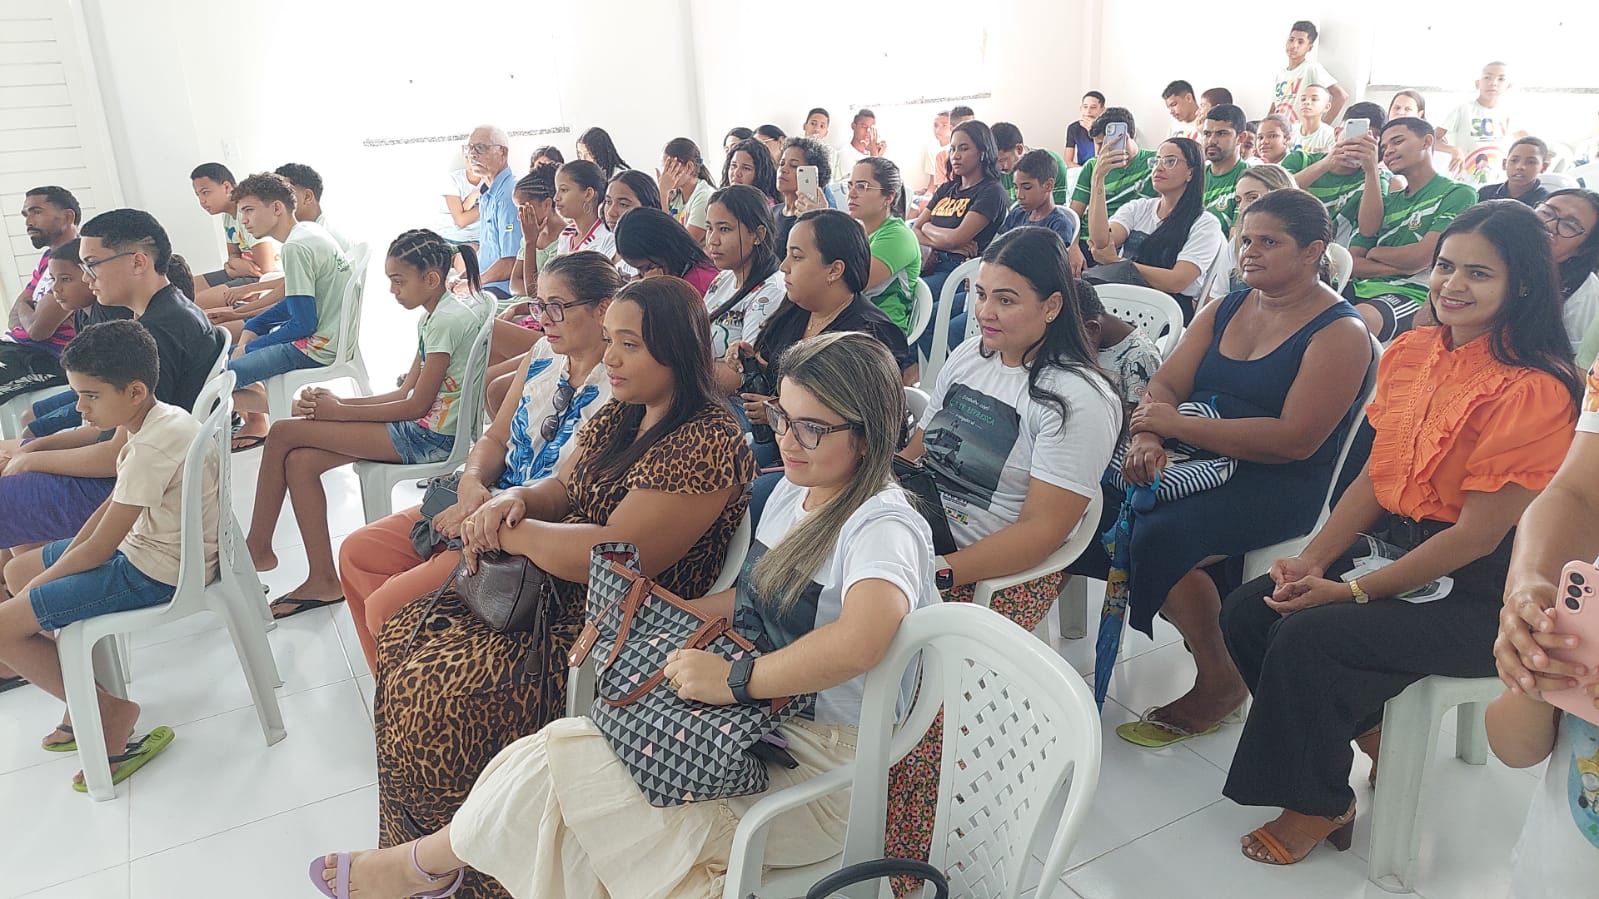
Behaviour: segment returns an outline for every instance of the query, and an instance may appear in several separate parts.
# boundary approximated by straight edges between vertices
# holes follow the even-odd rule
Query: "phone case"
[[[800,166],[796,173],[796,185],[799,193],[811,196],[820,191],[818,182],[819,172],[815,166]]]
[[[1579,636],[1579,646],[1574,649],[1551,649],[1548,654],[1555,659],[1586,665],[1590,674],[1580,679],[1578,687],[1544,692],[1542,696],[1546,702],[1590,722],[1599,723],[1599,712],[1586,692],[1588,687],[1599,680],[1599,568],[1586,562],[1574,561],[1567,564],[1563,570],[1553,616],[1555,633]]]

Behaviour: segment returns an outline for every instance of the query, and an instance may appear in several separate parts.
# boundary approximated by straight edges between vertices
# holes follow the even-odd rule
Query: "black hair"
[[[1228,123],[1236,132],[1241,133],[1245,130],[1247,119],[1245,114],[1241,108],[1229,102],[1213,106],[1207,111],[1206,120]]]
[[[322,177],[309,165],[297,163],[288,163],[280,166],[275,170],[275,174],[284,177],[292,186],[310,190],[314,198],[320,201],[323,193],[324,185]]]
[[[1087,98],[1091,97],[1096,99],[1102,106],[1107,102],[1105,95],[1101,92],[1097,90],[1089,90],[1083,96],[1083,98]]]
[[[237,182],[229,168],[221,163],[213,162],[208,162],[195,167],[191,172],[191,181],[205,178],[220,184],[233,184]]]
[[[64,211],[69,211],[73,213],[73,225],[81,225],[83,219],[81,205],[72,193],[63,187],[52,185],[47,185],[31,189],[26,192],[25,197],[34,196],[44,197],[45,201]]]
[[[748,138],[739,142],[726,154],[720,187],[725,188],[730,186],[730,169],[734,156],[741,151],[749,156],[754,169],[755,187],[768,198],[770,203],[780,203],[782,198],[776,187],[776,164],[767,148],[754,138]]]
[[[1303,190],[1279,189],[1269,191],[1254,201],[1244,213],[1244,218],[1257,214],[1269,214],[1282,224],[1283,228],[1299,247],[1303,248],[1316,241],[1331,244],[1334,234],[1333,226],[1323,203],[1313,195]]]
[[[552,166],[542,166],[534,169],[528,174],[519,179],[513,187],[513,199],[516,194],[523,194],[531,200],[552,200],[554,195],[554,182],[556,167]]]
[[[621,413],[622,425],[610,432],[611,439],[597,450],[592,462],[579,461],[601,479],[618,479],[658,442],[710,406],[726,407],[713,375],[709,319],[702,295],[691,285],[676,277],[654,277],[630,282],[615,295],[614,303],[633,303],[641,308],[643,342],[651,357],[672,371],[673,389],[672,403],[662,419],[642,434],[637,433],[646,412],[643,404],[625,404]],[[623,217],[622,223],[637,220],[642,209]]]
[[[1191,96],[1195,93],[1191,84],[1185,80],[1178,79],[1171,82],[1164,88],[1161,96],[1163,100],[1176,96],[1188,95]]]
[[[816,140],[804,137],[792,137],[785,140],[782,148],[785,152],[791,148],[801,149],[807,165],[815,166],[818,170],[818,186],[826,185],[832,182],[831,152],[827,146]]]
[[[165,230],[151,214],[142,210],[123,208],[103,212],[88,221],[80,230],[80,237],[94,237],[120,252],[122,247],[138,244],[149,248],[153,266],[157,272],[165,274],[171,258],[171,242]]]
[[[81,264],[81,238],[74,238],[50,250],[49,257],[50,261],[59,261],[71,264]]]
[[[786,133],[778,126],[774,124],[762,124],[755,129],[755,135],[759,137],[764,137],[771,140],[783,141],[787,139]]]
[[[1025,227],[1014,229],[994,239],[981,255],[983,266],[1000,265],[1015,272],[1028,281],[1042,301],[1059,292],[1062,300],[1060,312],[1045,327],[1044,335],[1023,354],[1034,356],[1028,364],[1028,393],[1032,399],[1057,411],[1063,422],[1072,414],[1064,398],[1041,383],[1051,369],[1064,369],[1091,381],[1096,376],[1102,379],[1107,387],[1114,387],[1112,380],[1097,363],[1098,349],[1088,343],[1076,286],[1077,279],[1072,276],[1067,248],[1057,233],[1047,228]],[[983,348],[981,352],[986,359],[994,352]]]
[[[562,164],[556,174],[565,176],[576,182],[580,189],[592,189],[595,194],[595,216],[602,219],[604,199],[608,182],[597,164],[582,159]]]
[[[1189,238],[1191,229],[1196,219],[1205,213],[1203,202],[1205,171],[1204,157],[1198,143],[1190,138],[1174,137],[1163,141],[1177,147],[1191,174],[1183,193],[1170,213],[1144,241],[1137,253],[1137,262],[1165,269],[1173,268]]]
[[[1588,229],[1584,240],[1574,255],[1558,265],[1563,297],[1569,297],[1592,274],[1599,270],[1599,228]],[[1599,193],[1584,188],[1567,188],[1551,192],[1543,202],[1562,196],[1574,196],[1586,202],[1599,221]],[[53,257],[59,249],[51,252]]]
[[[875,113],[872,109],[864,107],[856,111],[852,119],[852,124],[857,123],[864,118],[869,118],[875,121],[876,117]]]
[[[957,105],[950,109],[949,114],[951,118],[960,117],[975,118],[975,111],[971,106],[965,105]]]
[[[904,219],[906,212],[906,192],[904,187],[903,178],[897,165],[885,157],[866,157],[857,161],[856,165],[865,164],[871,166],[874,179],[882,190],[891,196],[890,215]]]
[[[435,232],[427,229],[414,229],[401,234],[391,243],[387,255],[416,268],[423,273],[434,271],[439,273],[442,285],[446,283],[453,266],[453,258],[458,252],[462,258],[468,282],[475,293],[481,289],[479,267],[476,253],[469,244],[453,245]]]
[[[640,207],[660,209],[661,201],[658,184],[655,179],[643,172],[632,169],[626,169],[611,176],[610,183],[620,182],[632,192],[638,200]]]
[[[1353,118],[1364,118],[1368,120],[1371,130],[1379,134],[1387,122],[1386,111],[1378,104],[1368,101],[1360,101],[1352,104],[1344,109],[1341,120],[1346,122]]]
[[[1073,280],[1073,286],[1077,296],[1078,307],[1084,320],[1095,318],[1105,314],[1106,310],[1093,285],[1080,277]]]
[[[1133,114],[1129,109],[1122,107],[1108,107],[1098,116],[1089,128],[1089,137],[1100,137],[1104,136],[1107,125],[1114,122],[1126,123],[1129,134],[1136,134],[1136,127]]]
[[[1259,120],[1247,120],[1241,133],[1258,134],[1258,130],[1260,122]]]
[[[186,296],[193,290],[194,275],[187,261],[182,255],[174,253],[170,256],[165,274],[169,281]],[[52,250],[52,259],[55,254]]]
[[[297,204],[293,189],[288,180],[281,175],[269,172],[252,174],[236,184],[231,194],[231,199],[236,203],[246,196],[252,196],[266,203],[279,202],[292,214]]]
[[[720,189],[711,195],[708,206],[719,204],[748,231],[758,237],[749,250],[749,268],[744,282],[731,299],[711,314],[712,321],[718,320],[729,312],[760,286],[778,270],[782,255],[775,245],[777,230],[772,214],[772,206],[766,194],[749,185],[734,185]]]
[[[700,245],[674,216],[658,207],[641,206],[630,211],[618,221],[615,233],[618,254],[632,265],[635,260],[656,262],[667,274],[681,278],[694,268],[713,264]]]
[[[1205,90],[1201,96],[1202,99],[1214,106],[1234,103],[1233,95],[1229,89],[1222,87],[1218,87]]]
[[[991,133],[997,149],[1011,150],[1016,147],[1025,145],[1025,141],[1019,127],[1012,123],[1006,122],[997,122],[991,126]]]
[[[555,257],[543,265],[539,274],[541,279],[550,276],[559,277],[572,291],[577,302],[593,304],[614,297],[624,284],[623,278],[610,259],[602,253],[591,250],[580,250]]]
[[[1319,32],[1314,24],[1307,20],[1300,20],[1293,23],[1290,29],[1290,33],[1297,32],[1301,32],[1306,34],[1311,44],[1315,44],[1319,36]]]
[[[1425,99],[1421,93],[1417,91],[1409,89],[1402,89],[1394,93],[1389,105],[1391,109],[1393,99],[1402,96],[1412,99],[1416,105],[1418,116],[1424,117],[1426,112],[1426,106]]]
[[[668,141],[663,149],[663,154],[668,157],[697,167],[697,179],[711,184],[715,183],[713,175],[705,164],[700,150],[697,145],[692,139],[685,137],[679,137]]]
[[[830,121],[831,117],[829,112],[824,108],[816,107],[809,110],[806,116],[807,120],[813,116],[819,114]]]
[[[980,164],[983,180],[991,179],[998,180],[1001,176],[998,166],[998,150],[992,133],[986,124],[974,119],[963,122],[952,129],[951,142],[955,133],[963,133],[976,144],[979,154]],[[946,160],[946,176],[949,180],[954,181],[953,162]]]
[[[620,171],[631,168],[620,156],[610,135],[603,129],[597,126],[588,128],[577,140],[587,150],[588,154],[608,177],[613,178]]]
[[[1566,386],[1575,404],[1583,398],[1583,382],[1575,365],[1562,317],[1562,296],[1550,244],[1537,214],[1520,201],[1505,199],[1480,202],[1458,215],[1441,236],[1433,258],[1435,266],[1443,246],[1453,234],[1478,233],[1492,243],[1507,271],[1505,299],[1490,325],[1489,346],[1494,359],[1506,365],[1530,368],[1547,373]]]
[[[868,286],[871,258],[869,245],[863,227],[845,212],[833,209],[816,209],[808,212],[798,218],[793,228],[803,223],[811,224],[813,240],[823,263],[829,265],[837,261],[844,261],[843,281],[853,294],[858,294]]]
[[[119,391],[125,390],[135,381],[144,383],[153,396],[159,377],[160,368],[157,344],[147,328],[136,320],[124,319],[95,324],[79,332],[63,350],[59,362],[64,370],[86,376],[109,384]]]
[[[1419,117],[1401,117],[1386,122],[1382,129],[1382,134],[1394,128],[1405,128],[1419,138],[1434,136],[1436,130],[1427,121]]]
[[[1528,135],[1515,139],[1510,145],[1506,152],[1507,157],[1517,146],[1524,145],[1532,146],[1537,151],[1542,159],[1547,160],[1551,157],[1551,151],[1549,145],[1543,140],[1537,137]]]
[[[1041,183],[1056,179],[1059,173],[1053,158],[1047,150],[1037,149],[1023,154],[1018,160],[1013,171],[1013,176],[1019,172],[1027,175]]]
[[[539,167],[531,164],[541,158],[547,160],[546,165],[552,163],[557,167],[566,163],[563,152],[558,148],[552,145],[543,145],[536,148],[530,157],[530,168]]]
[[[738,141],[741,141],[753,138],[754,134],[753,130],[747,127],[741,126],[737,126],[730,129],[724,136],[724,144],[729,137],[734,138]]]

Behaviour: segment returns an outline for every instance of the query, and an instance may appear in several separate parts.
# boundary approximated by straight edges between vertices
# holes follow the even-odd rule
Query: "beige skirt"
[[[740,817],[761,795],[661,808],[651,806],[590,719],[570,718],[558,720],[503,749],[479,778],[449,827],[454,853],[472,867],[497,879],[517,898],[713,899],[721,895],[733,837]],[[840,852],[847,822],[850,795],[844,791],[783,815],[772,826],[765,861],[767,867],[791,867],[824,861]],[[780,729],[799,768],[769,767],[769,791],[780,790],[855,759],[856,728],[792,720]]]

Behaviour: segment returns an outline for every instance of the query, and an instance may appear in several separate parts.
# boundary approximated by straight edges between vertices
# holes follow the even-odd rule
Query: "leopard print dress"
[[[417,839],[448,824],[480,774],[501,749],[565,713],[566,652],[582,624],[587,585],[556,580],[556,617],[547,641],[529,633],[498,634],[487,627],[448,589],[435,604],[424,597],[389,619],[379,636],[379,665],[374,713],[380,788],[380,843],[386,847]],[[619,477],[599,476],[591,460],[612,441],[631,442],[635,437],[624,420],[625,404],[612,399],[578,435],[578,458],[568,490],[572,510],[565,522],[604,522],[632,488],[681,495],[705,495],[752,482],[755,462],[732,415],[721,407],[709,407],[658,441]],[[713,584],[749,498],[742,490],[681,560],[660,574],[657,582],[681,596],[700,596]],[[468,899],[509,896],[494,879],[470,871],[456,897]]]

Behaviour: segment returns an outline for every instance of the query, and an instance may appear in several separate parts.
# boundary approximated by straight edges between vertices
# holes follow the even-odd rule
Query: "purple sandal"
[[[325,855],[313,859],[310,865],[309,875],[316,888],[330,899],[349,899],[351,854],[346,852],[336,854],[337,870],[333,891],[321,875],[326,868]],[[448,887],[436,891],[413,894],[416,899],[445,899],[456,893],[464,881],[465,867],[454,870],[455,877]],[[431,874],[421,867],[417,857],[418,840],[412,843],[411,859],[414,869],[422,876],[432,880],[437,880],[448,876],[449,871],[442,875]]]

